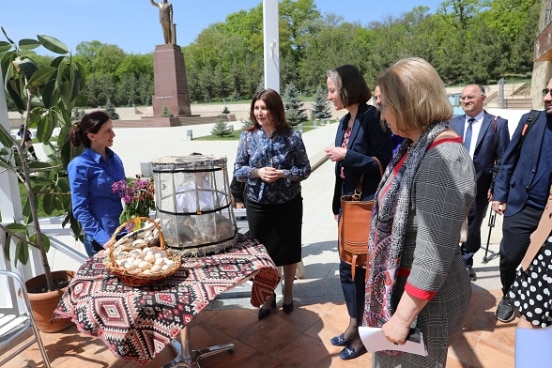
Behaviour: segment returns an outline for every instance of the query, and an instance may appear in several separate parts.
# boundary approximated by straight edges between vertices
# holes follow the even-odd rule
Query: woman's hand
[[[262,181],[269,183],[271,183],[276,182],[281,176],[282,178],[284,174],[284,170],[278,170],[272,167],[264,167],[260,169],[259,168],[258,174]]]
[[[406,292],[404,292],[395,312],[387,322],[382,327],[383,333],[387,340],[397,345],[402,345],[406,343],[412,324],[416,319],[420,311],[424,308],[428,301],[424,299],[420,299],[412,296]]]
[[[397,345],[402,345],[406,342],[408,335],[410,331],[410,323],[406,323],[402,321],[394,314],[382,327],[382,331],[387,340]]]
[[[330,147],[325,149],[326,156],[332,161],[332,162],[343,161],[347,152],[347,149],[342,147]]]

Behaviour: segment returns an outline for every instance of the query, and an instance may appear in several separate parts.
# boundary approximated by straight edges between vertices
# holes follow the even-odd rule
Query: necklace
[[[355,122],[356,116],[357,115],[353,116],[352,113],[348,122],[348,128],[351,129],[352,129],[353,126]]]

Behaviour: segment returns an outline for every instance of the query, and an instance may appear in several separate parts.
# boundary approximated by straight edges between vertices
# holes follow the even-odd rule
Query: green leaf
[[[5,41],[0,41],[0,53],[3,53],[11,49],[12,47],[13,46],[9,43]]]
[[[19,42],[19,48],[23,50],[31,50],[37,48],[41,46],[41,43],[38,41],[34,39],[21,39]]]
[[[6,132],[2,129],[0,129],[0,145],[3,145],[2,150],[6,149],[7,151],[6,147],[12,147],[13,143],[14,143],[11,138],[11,136],[7,136],[7,134],[10,132]],[[4,155],[10,153],[8,150],[7,152],[4,152],[0,153]]]
[[[44,197],[42,203],[43,209],[47,215],[51,215],[56,208],[56,206],[55,197],[51,195],[44,195]]]
[[[34,170],[39,169],[44,170],[51,167],[51,164],[47,162],[37,161],[30,161],[32,162],[28,162],[29,168]],[[39,181],[41,180],[37,177],[33,177],[33,180]]]
[[[57,101],[56,84],[56,83],[55,79],[50,79],[42,89],[41,91],[42,99],[43,103],[46,108],[51,108],[56,105]]]
[[[57,71],[57,69],[52,67],[44,67],[39,69],[34,73],[32,77],[28,82],[29,85],[33,87],[38,87],[43,85],[53,77]]]
[[[5,86],[8,93],[19,112],[22,112],[26,110],[26,105],[21,96],[19,87],[19,83],[16,82],[18,81],[11,79],[13,80],[7,80],[6,86]]]
[[[2,31],[2,32],[6,38],[11,44],[15,45],[14,41],[11,40],[8,36],[4,28],[2,27],[0,27]]]
[[[6,260],[11,261],[10,253],[11,235],[10,233],[6,233],[5,236],[5,246],[3,250],[4,256]]]
[[[71,82],[70,101],[74,101],[76,98],[81,88],[81,87],[83,80],[81,72],[76,64],[72,64],[71,67]]]
[[[27,229],[28,229],[27,225],[22,224],[18,223],[11,223],[7,225],[6,226],[6,227],[10,232],[18,234],[22,234],[27,233]]]
[[[27,264],[29,259],[29,246],[25,243],[21,241],[20,240],[17,244],[15,252],[15,265],[17,265],[17,261],[19,261],[23,264]]]
[[[24,75],[26,79],[31,79],[34,74],[37,70],[38,68],[36,64],[31,58],[27,57],[18,57],[13,61],[14,67]]]
[[[70,187],[69,182],[67,177],[60,177],[62,178],[58,178],[57,185],[57,186],[62,193],[69,193],[70,191]]]
[[[65,59],[67,57],[63,56],[58,56],[52,60],[50,64],[51,67],[55,67],[57,69]]]
[[[37,35],[38,39],[45,48],[52,52],[59,54],[65,54],[69,53],[69,50],[65,44],[56,38],[51,36],[43,35]]]
[[[46,116],[43,135],[44,141],[49,141],[52,136],[53,133],[58,124],[58,116],[54,110],[50,110],[48,115]]]
[[[4,79],[6,80],[12,77],[13,72],[12,70],[12,74],[8,75],[9,68],[12,67],[13,69],[12,62],[17,56],[17,54],[15,50],[4,53],[2,56],[0,63],[3,74]]]
[[[63,223],[64,228],[68,221],[69,221],[73,234],[77,237],[82,240],[83,236],[82,235],[82,228],[79,221],[77,221],[73,215],[72,210],[70,209],[68,214]]]

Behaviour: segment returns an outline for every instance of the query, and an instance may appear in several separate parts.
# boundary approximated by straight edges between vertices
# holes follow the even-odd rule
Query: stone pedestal
[[[154,56],[154,76],[155,94],[152,98],[153,112],[154,117],[160,117],[165,105],[175,117],[182,116],[191,116],[191,111],[184,59],[181,49],[178,45],[170,44],[156,45]]]

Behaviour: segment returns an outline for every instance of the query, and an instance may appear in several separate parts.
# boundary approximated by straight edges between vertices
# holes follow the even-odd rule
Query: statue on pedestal
[[[150,0],[151,4],[159,9],[159,19],[162,27],[164,38],[164,44],[173,44],[174,39],[172,34],[173,30],[173,11],[172,4],[167,1],[169,0],[165,0],[156,3],[154,0]]]

